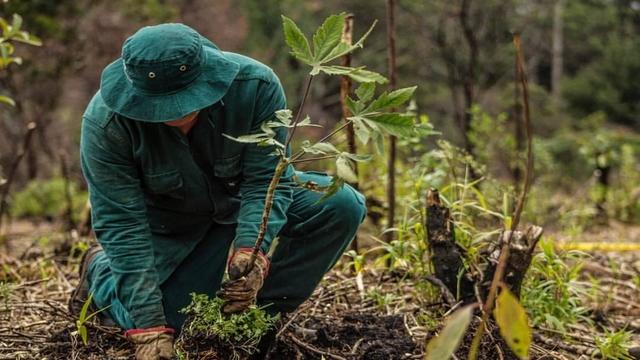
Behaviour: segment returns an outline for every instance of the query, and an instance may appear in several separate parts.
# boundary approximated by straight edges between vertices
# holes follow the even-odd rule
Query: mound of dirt
[[[355,360],[363,359],[372,360],[382,360],[405,359],[420,353],[420,348],[416,345],[407,331],[402,315],[381,316],[377,315],[352,313],[339,318],[315,317],[307,318],[304,324],[304,328],[298,326],[279,337],[275,347],[269,354],[269,359],[316,359],[331,358]]]

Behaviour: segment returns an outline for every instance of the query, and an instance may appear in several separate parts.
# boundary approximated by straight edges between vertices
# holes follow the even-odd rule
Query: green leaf
[[[311,123],[311,120],[309,116],[307,115],[304,119],[298,122],[297,126],[304,127],[323,127],[320,125]]]
[[[496,300],[496,306],[493,312],[494,317],[498,326],[501,335],[511,350],[521,359],[529,359],[529,350],[532,340],[532,331],[529,326],[527,314],[525,310],[516,297],[510,292],[506,286],[501,286],[501,291]]]
[[[313,36],[314,56],[314,60],[319,61],[325,56],[341,41],[346,16],[345,12],[340,14],[329,16],[317,30]]]
[[[320,142],[307,147],[303,147],[303,150],[308,153],[321,155],[330,154],[337,154],[341,152],[333,145],[333,144],[325,142]]]
[[[7,22],[4,18],[0,17],[0,29],[2,30],[2,34],[3,38],[7,38],[9,34],[10,29],[8,24]]]
[[[0,103],[3,103],[10,106],[15,106],[15,101],[11,98],[7,96],[4,96],[0,95]]]
[[[90,293],[88,298],[84,303],[82,307],[80,312],[78,321],[82,324],[86,321],[88,309],[92,301],[92,299],[93,293]]]
[[[361,142],[365,145],[369,142],[370,138],[371,131],[370,130],[362,121],[358,120],[354,120],[353,122],[354,126],[354,130],[360,142]]]
[[[349,45],[343,42],[338,43],[325,57],[320,60],[316,60],[317,64],[324,64],[341,57],[363,46],[364,41],[369,35],[375,26],[377,22],[376,20],[364,35],[353,45]]]
[[[360,113],[364,108],[364,105],[362,101],[356,101],[351,98],[352,97],[346,96],[346,101],[347,107],[351,113],[352,114],[356,115]]]
[[[379,111],[385,109],[396,108],[400,106],[410,99],[417,87],[413,86],[414,87],[408,87],[395,90],[389,93],[385,92],[381,95],[367,107],[366,111]]]
[[[387,82],[387,79],[379,73],[367,70],[362,67],[355,68],[351,67],[337,66],[321,66],[316,67],[317,70],[325,73],[329,75],[345,75],[349,77],[355,81],[363,83],[371,83],[376,82],[381,84]]]
[[[425,360],[443,360],[450,359],[458,347],[463,337],[467,330],[473,315],[473,306],[467,306],[458,310],[450,316],[445,325],[438,336],[430,340],[426,347],[425,356]]]
[[[260,134],[243,135],[238,137],[233,137],[227,134],[221,134],[225,137],[234,141],[242,143],[259,143],[264,141],[267,139],[267,135],[263,133],[258,133]]]
[[[77,329],[80,336],[85,346],[88,345],[88,338],[87,329],[85,325],[78,325],[77,323]]]
[[[375,93],[375,83],[369,82],[367,83],[362,83],[355,91],[355,93],[360,101],[365,102],[366,102],[372,99]]]
[[[358,181],[358,179],[354,169],[352,161],[348,158],[344,156],[339,156],[336,160],[336,164],[337,174],[339,177],[344,179],[349,182],[353,182],[354,183]]]
[[[392,135],[400,137],[412,136],[415,132],[415,127],[414,116],[406,114],[392,113],[380,113],[382,114],[365,117],[365,121],[375,123],[379,128]]]
[[[283,109],[275,111],[275,115],[278,120],[284,124],[289,124],[291,123],[292,115],[292,111],[288,109]]]
[[[307,64],[311,65],[313,61],[313,56],[307,39],[295,23],[289,18],[283,15],[282,14],[284,36],[287,44],[290,48],[291,54],[299,60]]]
[[[368,154],[354,154],[346,152],[342,152],[341,155],[346,157],[354,161],[359,162],[366,162],[371,160],[372,156]]]
[[[334,195],[343,187],[344,183],[344,179],[341,178],[337,176],[333,176],[330,184],[324,190],[324,195],[317,202],[321,202]]]
[[[13,14],[12,24],[11,26],[11,30],[13,33],[17,33],[20,29],[22,25],[23,21],[22,17],[18,14]]]

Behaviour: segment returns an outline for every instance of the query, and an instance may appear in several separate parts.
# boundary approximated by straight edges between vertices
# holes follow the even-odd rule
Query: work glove
[[[259,252],[254,265],[247,271],[250,265],[250,261],[253,248],[239,248],[234,253],[230,259],[228,265],[228,270],[229,280],[224,282],[217,295],[225,301],[222,310],[225,313],[231,313],[240,312],[248,308],[251,304],[255,303],[258,291],[262,288],[264,281],[269,269],[270,263],[269,259],[261,252]],[[242,276],[246,272],[246,275]]]
[[[173,335],[175,331],[171,328],[162,326],[144,329],[132,329],[125,332],[125,337],[136,346],[136,353],[135,351],[136,360],[169,360],[174,358],[175,354],[173,343],[174,339]]]

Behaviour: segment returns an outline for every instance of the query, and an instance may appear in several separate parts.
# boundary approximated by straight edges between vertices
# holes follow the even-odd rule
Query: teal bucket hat
[[[227,59],[217,46],[186,25],[174,23],[144,27],[126,40],[123,46],[121,57],[106,67],[101,76],[100,92],[105,104],[115,112],[123,116],[134,120],[157,123],[175,120],[218,102],[226,93],[239,71],[239,65]]]

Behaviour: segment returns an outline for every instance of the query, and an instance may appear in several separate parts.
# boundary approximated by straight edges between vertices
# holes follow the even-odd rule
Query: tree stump
[[[511,230],[501,232],[498,240],[492,243],[480,254],[483,262],[479,267],[480,273],[470,271],[463,265],[467,255],[466,250],[455,241],[454,224],[448,208],[442,204],[437,189],[431,189],[427,196],[427,211],[426,224],[428,244],[431,251],[431,261],[433,265],[435,277],[453,294],[458,301],[462,300],[466,303],[477,302],[476,293],[485,299],[495,272],[503,245],[510,240],[508,257],[503,281],[516,296],[520,295],[521,285],[531,263],[534,251],[544,230],[538,226],[531,226],[525,231],[515,231],[511,237]]]

